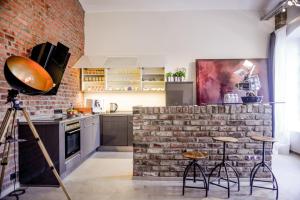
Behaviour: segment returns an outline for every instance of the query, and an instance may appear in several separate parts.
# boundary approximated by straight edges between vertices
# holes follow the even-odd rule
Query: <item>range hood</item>
[[[91,56],[84,55],[74,64],[73,68],[96,68],[103,67],[105,62],[107,58],[106,57],[101,55]]]
[[[77,61],[73,68],[97,68],[102,67],[107,68],[134,67],[134,68],[139,67],[161,67],[165,66],[165,57],[161,55],[150,55],[128,56],[99,56],[101,55],[95,56],[90,56],[84,55]]]
[[[105,62],[104,65],[105,68],[111,68],[126,67],[138,67],[137,62],[137,57],[108,57]]]

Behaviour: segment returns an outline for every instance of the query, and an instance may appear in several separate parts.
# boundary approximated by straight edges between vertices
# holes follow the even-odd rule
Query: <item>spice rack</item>
[[[81,87],[83,92],[95,92],[104,91],[105,89],[105,69],[103,68],[83,68],[82,71],[82,87]]]

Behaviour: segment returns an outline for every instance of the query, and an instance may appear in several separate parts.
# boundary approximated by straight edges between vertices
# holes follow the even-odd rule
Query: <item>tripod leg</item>
[[[2,191],[2,187],[5,174],[5,171],[8,164],[8,158],[11,144],[8,142],[6,142],[3,149],[3,153],[1,163],[2,168],[1,166],[0,184],[1,188],[0,189],[0,194]]]
[[[12,134],[14,130],[14,125],[16,117],[17,112],[15,111],[17,110],[12,110],[11,114],[13,114],[13,117],[11,125],[11,131],[8,133],[7,131],[3,133],[4,140],[5,144],[4,142],[3,152],[1,160],[1,167],[0,184],[0,194],[2,191],[2,186],[5,174],[5,170],[8,164],[8,160],[9,154],[11,144],[8,140],[7,142],[8,137],[12,136]],[[8,120],[7,123],[8,125],[3,125],[8,127],[9,123],[10,120]]]
[[[9,108],[6,112],[5,116],[2,122],[0,129],[0,144],[2,144],[4,139],[4,136],[7,134],[5,134],[7,130],[8,126],[10,123],[11,117],[12,115],[15,111],[15,109],[11,108]]]
[[[72,200],[71,199],[67,191],[66,190],[65,186],[64,186],[60,177],[56,169],[55,168],[53,163],[45,147],[40,138],[38,133],[35,128],[29,116],[29,115],[25,109],[22,109],[22,111],[26,120],[27,121],[35,139],[36,139],[39,146],[48,164],[56,178],[60,185],[68,200]]]

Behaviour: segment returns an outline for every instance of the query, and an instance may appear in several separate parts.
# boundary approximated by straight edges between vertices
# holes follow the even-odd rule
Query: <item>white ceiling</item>
[[[80,0],[81,4],[86,12],[103,12],[126,11],[165,11],[188,10],[262,10],[266,9],[271,2],[274,2],[274,0]]]

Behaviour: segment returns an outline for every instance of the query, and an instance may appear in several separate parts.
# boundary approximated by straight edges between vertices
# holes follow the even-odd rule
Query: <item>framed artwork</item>
[[[231,92],[235,93],[239,95],[239,97],[246,95],[245,91],[237,89],[235,85],[244,79],[239,76],[243,70],[243,65],[245,61],[253,63],[255,67],[252,73],[254,75],[258,75],[260,82],[261,87],[258,91],[258,95],[263,97],[263,102],[269,102],[269,95],[267,69],[267,59],[196,59],[196,87],[197,103],[198,105],[212,103],[223,103],[223,99],[225,94]],[[242,102],[240,98],[239,98],[239,102]]]

